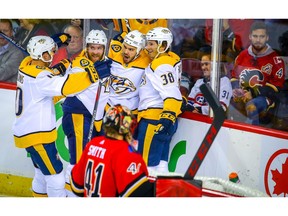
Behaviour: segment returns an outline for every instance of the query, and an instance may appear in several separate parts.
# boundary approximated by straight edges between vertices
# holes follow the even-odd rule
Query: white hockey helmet
[[[163,41],[165,41],[167,42],[167,46],[163,53],[170,47],[173,41],[173,36],[171,32],[168,28],[162,27],[156,27],[147,32],[146,36],[146,40],[149,41],[149,40],[156,41],[157,41],[158,45],[158,51],[160,54],[159,48],[162,44]]]
[[[124,42],[131,46],[136,47],[137,49],[136,53],[136,57],[135,58],[137,57],[142,49],[144,49],[145,45],[145,35],[141,33],[141,32],[137,30],[134,30],[130,32],[124,37]]]
[[[107,43],[107,38],[105,33],[103,32],[105,31],[99,30],[91,30],[86,37],[86,44],[90,43],[95,44],[100,44],[105,46],[106,49]]]
[[[27,45],[27,50],[30,55],[32,59],[38,60],[39,59],[43,61],[44,62],[51,62],[53,58],[54,53],[57,51],[58,47],[57,45],[51,37],[47,36],[33,36],[29,41]],[[51,58],[50,60],[46,61],[43,58],[43,53],[44,53],[47,52],[50,54]]]

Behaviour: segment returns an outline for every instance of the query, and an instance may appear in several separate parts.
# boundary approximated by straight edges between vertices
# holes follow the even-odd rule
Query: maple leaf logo
[[[286,163],[282,164],[282,173],[280,173],[277,169],[273,170],[271,170],[272,176],[273,176],[272,179],[275,183],[273,194],[279,195],[282,193],[284,193],[284,196],[285,198],[287,193],[288,195],[288,157],[287,157],[285,162]]]

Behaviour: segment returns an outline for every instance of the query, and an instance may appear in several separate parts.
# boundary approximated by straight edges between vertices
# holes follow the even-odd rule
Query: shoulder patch
[[[116,44],[112,45],[111,47],[114,52],[118,52],[121,51],[122,47],[120,45]]]
[[[85,67],[89,65],[89,61],[85,59],[81,59],[80,61],[80,65],[83,67]]]

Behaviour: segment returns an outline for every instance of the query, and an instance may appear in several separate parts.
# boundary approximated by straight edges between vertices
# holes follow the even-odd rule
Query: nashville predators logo
[[[145,74],[141,77],[141,81],[140,86],[142,86],[146,85],[146,75]]]
[[[122,47],[119,45],[115,44],[111,46],[112,50],[117,53],[117,52],[121,51]]]
[[[89,61],[85,59],[81,59],[80,61],[80,65],[83,67],[87,67],[85,66],[89,65]]]
[[[134,85],[129,79],[121,77],[119,77],[111,75],[111,83],[110,85],[112,89],[113,89],[116,94],[125,94],[136,91],[136,87]]]

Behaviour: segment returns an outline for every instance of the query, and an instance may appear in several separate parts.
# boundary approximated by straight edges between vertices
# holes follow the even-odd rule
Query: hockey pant
[[[26,151],[29,153],[35,168],[35,175],[33,179],[32,184],[33,196],[38,197],[46,197],[44,196],[53,197],[66,197],[65,187],[65,180],[63,170],[63,165],[58,155],[57,150],[55,146],[55,142],[48,144],[40,144],[36,145],[26,148]]]
[[[157,120],[150,120],[142,118],[139,123],[138,128],[138,152],[141,153],[144,160],[148,167],[154,169],[152,168],[159,169],[155,171],[164,172],[168,172],[168,162],[169,150],[170,142],[174,133],[176,132],[178,124],[177,119],[171,130],[172,132],[169,136],[168,134],[164,135],[159,135],[155,136],[155,132],[156,126],[158,122]]]

